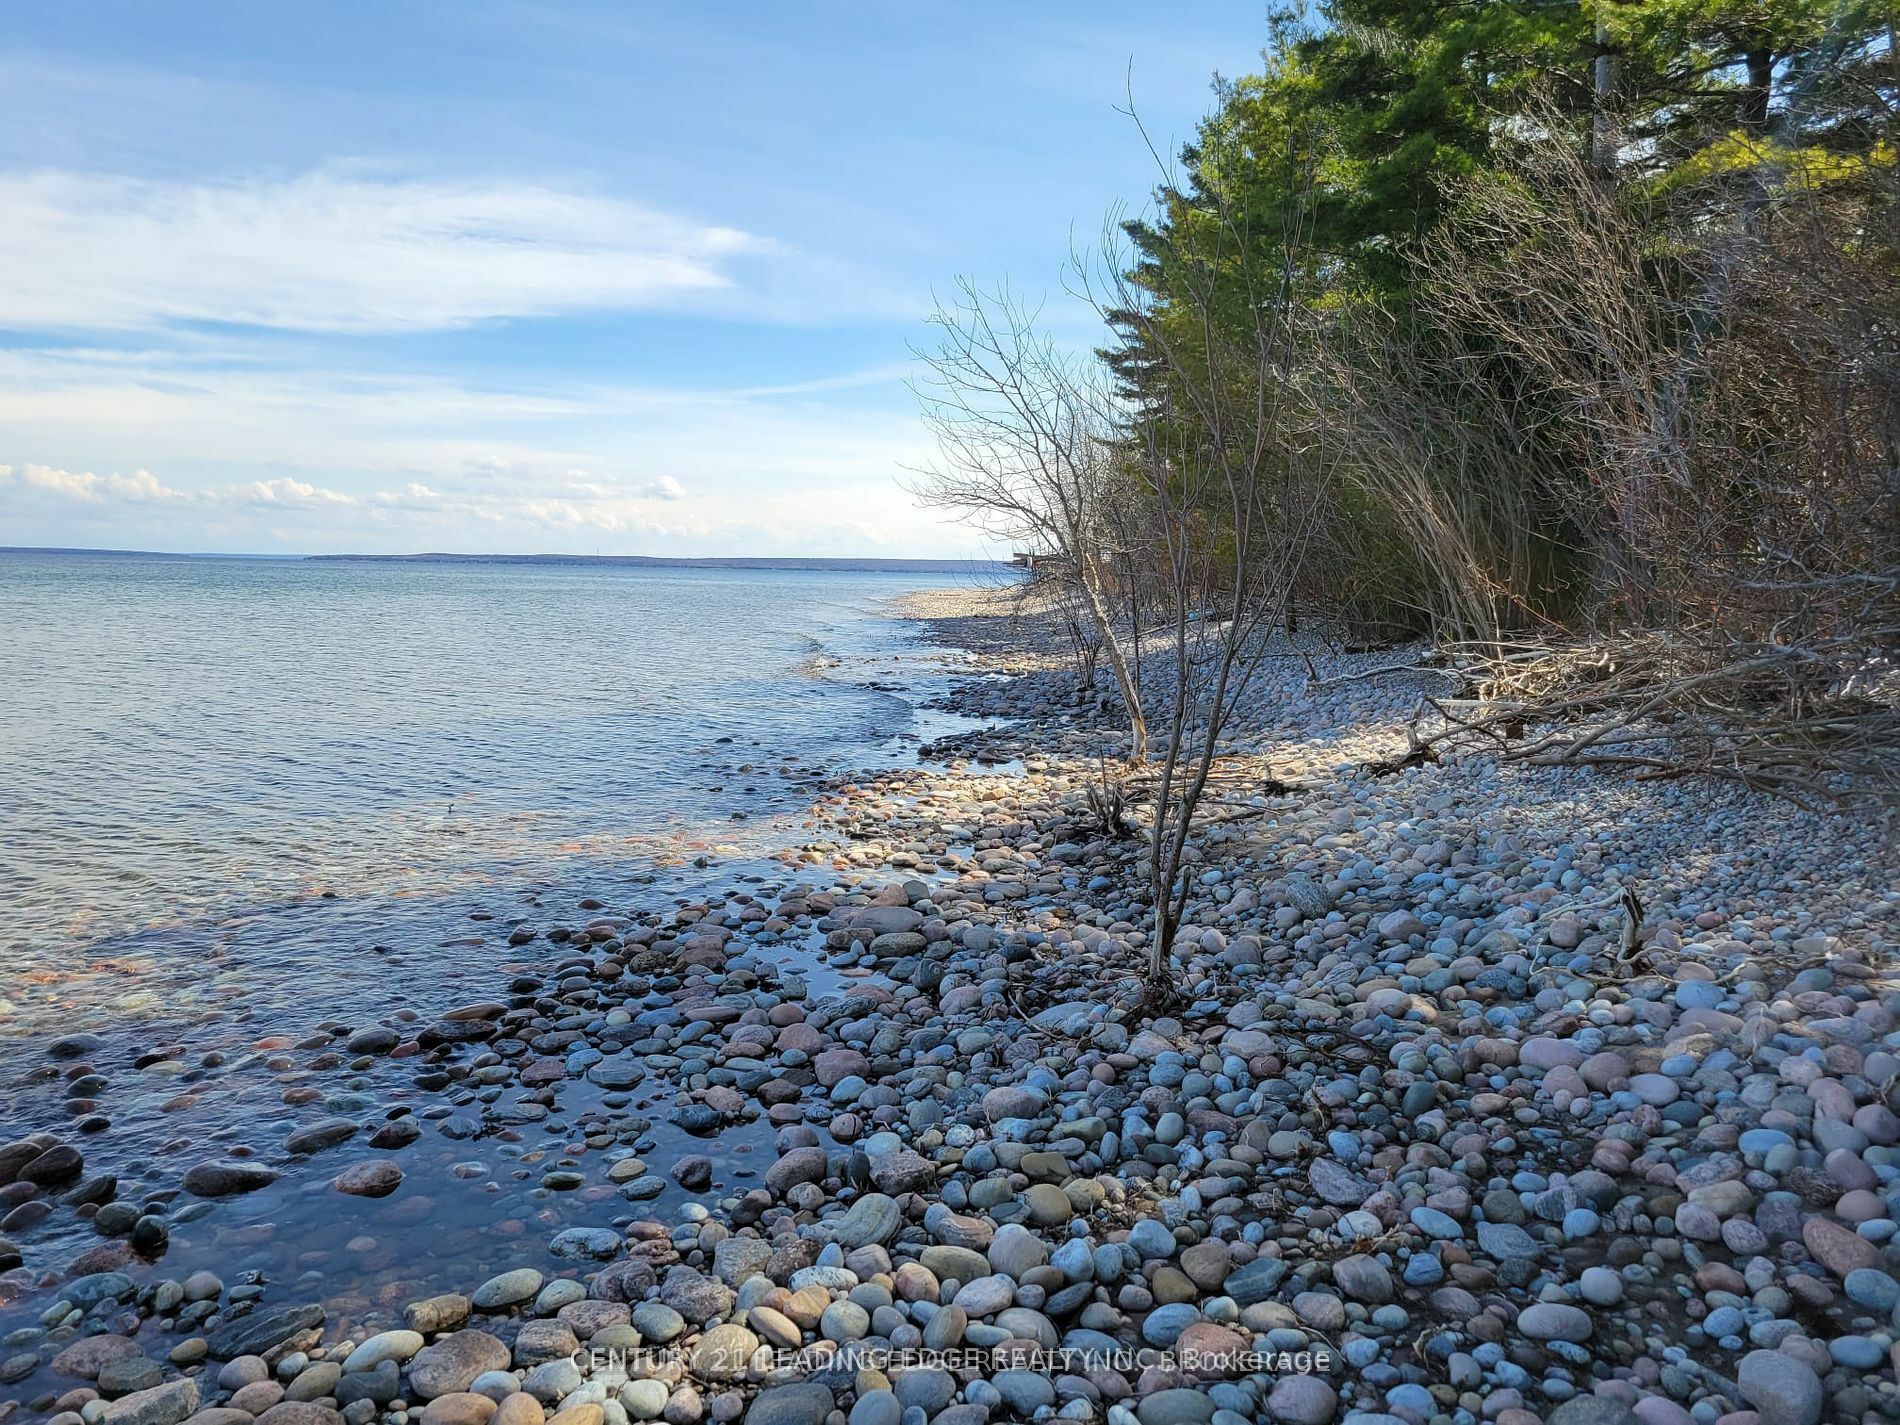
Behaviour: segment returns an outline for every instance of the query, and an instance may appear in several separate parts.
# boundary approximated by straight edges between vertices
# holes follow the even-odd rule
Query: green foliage
[[[1303,315],[1280,376],[1283,407],[1353,425],[1327,491],[1328,551],[1314,596],[1369,622],[1425,624],[1481,602],[1498,628],[1592,615],[1630,578],[1637,532],[1629,488],[1691,480],[1703,460],[1696,411],[1728,408],[1734,393],[1713,390],[1735,354],[1721,343],[1764,322],[1754,304],[1779,301],[1769,263],[1799,260],[1817,283],[1817,241],[1837,264],[1893,251],[1895,159],[1891,130],[1900,77],[1887,10],[1864,0],[1450,0],[1330,0],[1312,21],[1288,12],[1273,18],[1261,71],[1225,85],[1147,220],[1126,225],[1139,308],[1108,313],[1115,339],[1104,354],[1132,414],[1130,438],[1190,454],[1199,439],[1187,386],[1253,376],[1221,354],[1246,348],[1263,302],[1290,301]],[[1780,409],[1764,384],[1739,418],[1779,452],[1828,444],[1782,428],[1821,417]],[[1546,320],[1567,301],[1576,306],[1575,328],[1520,340],[1505,317]],[[1580,155],[1580,165],[1554,190],[1535,153]],[[1870,296],[1863,329],[1815,336],[1815,343],[1860,341],[1890,309]],[[1616,274],[1564,275],[1567,244],[1579,262],[1624,264]],[[1439,586],[1455,563],[1468,585],[1454,601]],[[1446,284],[1446,268],[1463,262],[1483,281]],[[1873,451],[1881,436],[1865,433],[1833,443]],[[1439,531],[1446,548],[1421,548],[1423,528]],[[1891,283],[1891,263],[1857,267]]]

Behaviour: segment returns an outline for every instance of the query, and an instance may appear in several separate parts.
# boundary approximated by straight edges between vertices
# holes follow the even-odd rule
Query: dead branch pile
[[[1487,750],[1508,761],[1540,765],[1619,767],[1644,780],[1704,775],[1722,778],[1814,808],[1859,799],[1900,800],[1900,629],[1875,627],[1791,645],[1657,630],[1624,632],[1614,642],[1516,643],[1450,648],[1449,668],[1460,676],[1459,696],[1423,698],[1409,730],[1411,752],[1403,764],[1436,759],[1444,750]]]

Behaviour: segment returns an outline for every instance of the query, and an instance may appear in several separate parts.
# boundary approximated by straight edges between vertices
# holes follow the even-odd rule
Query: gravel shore
[[[1266,665],[1219,783],[1176,956],[1184,1007],[1152,1017],[1135,994],[1146,914],[1137,840],[1104,833],[1085,806],[1115,714],[1075,689],[1046,625],[975,589],[909,600],[929,639],[975,656],[944,710],[983,720],[908,769],[832,785],[781,857],[783,878],[665,909],[587,906],[553,944],[544,925],[514,930],[537,966],[439,1019],[334,1026],[277,1052],[352,1066],[408,1060],[419,1091],[404,1104],[309,1115],[286,1146],[336,1197],[404,1198],[406,1155],[454,1127],[523,1167],[513,1191],[604,1201],[609,1225],[523,1232],[497,1274],[423,1299],[229,1268],[167,1278],[162,1250],[174,1223],[275,1183],[271,1156],[210,1146],[177,1191],[142,1197],[87,1174],[80,1144],[42,1136],[0,1146],[0,1189],[24,1246],[0,1245],[0,1295],[37,1308],[0,1346],[0,1415],[78,1425],[613,1425],[660,1418],[670,1425],[968,1425],[1048,1418],[1125,1425],[1478,1425],[1790,1425],[1899,1419],[1900,1042],[1894,826],[1871,816],[1808,813],[1731,788],[1459,761],[1379,775],[1422,685],[1406,673],[1329,682],[1404,659],[1308,649]],[[89,1214],[104,1245],[66,1267],[24,1259],[34,1225],[51,1212]],[[704,1150],[650,1156],[651,1103]],[[59,1072],[88,1069],[86,1035],[48,1046]],[[664,1217],[651,1204],[674,1187],[693,1196]]]

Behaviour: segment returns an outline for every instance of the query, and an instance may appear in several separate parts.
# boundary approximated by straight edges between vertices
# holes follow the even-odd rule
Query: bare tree
[[[1675,337],[1683,318],[1645,264],[1653,234],[1573,143],[1539,132],[1525,144],[1515,174],[1469,178],[1454,186],[1460,217],[1426,239],[1419,250],[1427,306],[1445,327],[1494,345],[1525,372],[1546,403],[1545,420],[1567,447],[1568,488],[1560,494],[1598,567],[1590,571],[1590,586],[1622,619],[1640,621],[1668,603],[1669,533],[1675,510],[1690,488],[1683,390],[1696,379],[1685,367],[1691,355]],[[1554,112],[1545,118],[1549,135],[1563,134]]]
[[[1894,338],[1900,187],[1886,165],[1830,169],[1828,159],[1789,158],[1786,180],[1762,184],[1745,223],[1717,221],[1723,194],[1676,215],[1606,190],[1577,145],[1553,122],[1532,135],[1504,175],[1464,181],[1456,218],[1419,248],[1424,312],[1443,330],[1504,354],[1526,393],[1516,426],[1535,421],[1571,476],[1550,480],[1581,571],[1564,626],[1457,650],[1464,696],[1433,700],[1412,737],[1415,756],[1450,747],[1480,747],[1506,760],[1623,768],[1643,777],[1722,776],[1811,805],[1865,795],[1900,800],[1900,722],[1891,673],[1900,654],[1900,342]]]
[[[1165,188],[1162,197],[1177,211],[1165,229],[1141,228],[1144,260],[1161,282],[1136,277],[1125,246],[1110,238],[1098,276],[1084,282],[1121,344],[1119,369],[1141,366],[1150,376],[1126,443],[1143,497],[1139,509],[1151,533],[1156,625],[1168,645],[1161,707],[1166,727],[1152,783],[1146,869],[1155,905],[1145,976],[1151,1002],[1164,1003],[1178,995],[1171,956],[1191,892],[1190,843],[1222,745],[1273,638],[1286,626],[1302,566],[1315,537],[1322,489],[1337,454],[1324,405],[1312,398],[1310,348],[1322,329],[1300,297],[1313,153],[1306,134],[1287,135],[1288,199],[1273,231],[1260,232],[1210,184],[1190,196]],[[1215,170],[1221,159],[1203,147],[1203,163]]]
[[[1545,573],[1563,511],[1547,493],[1573,483],[1547,442],[1538,440],[1536,415],[1522,395],[1487,366],[1456,333],[1374,311],[1357,320],[1321,358],[1325,398],[1335,411],[1348,454],[1341,486],[1357,496],[1352,512],[1329,517],[1330,525],[1356,528],[1368,547],[1338,565],[1359,577],[1376,612],[1411,617],[1439,640],[1493,647],[1504,632],[1551,627]]]
[[[930,320],[939,333],[936,347],[918,353],[929,374],[911,384],[939,446],[939,461],[922,472],[915,493],[926,503],[950,511],[977,528],[1054,556],[1054,575],[1068,583],[1102,653],[1106,654],[1129,720],[1130,757],[1145,760],[1149,742],[1141,695],[1108,604],[1111,591],[1110,502],[1118,490],[1112,402],[1103,376],[1090,360],[1065,352],[1036,327],[1038,313],[1004,287],[988,293],[967,279],[958,280],[958,297],[940,304]]]

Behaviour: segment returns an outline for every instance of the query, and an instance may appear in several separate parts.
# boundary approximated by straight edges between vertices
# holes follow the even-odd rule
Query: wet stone
[[[280,1176],[276,1171],[258,1163],[234,1160],[212,1160],[196,1164],[183,1175],[182,1184],[186,1191],[198,1196],[216,1198],[255,1191],[273,1184]]]
[[[531,1267],[522,1267],[491,1277],[471,1294],[468,1302],[475,1310],[486,1311],[504,1310],[530,1300],[541,1290],[544,1280],[543,1273]]]
[[[224,1361],[239,1356],[265,1355],[298,1335],[316,1329],[326,1319],[322,1306],[312,1303],[264,1308],[236,1317],[207,1334],[211,1357]]]
[[[561,1260],[607,1260],[616,1255],[621,1247],[620,1235],[611,1229],[575,1227],[563,1230],[549,1241],[547,1249],[550,1255]]]
[[[404,1177],[402,1167],[391,1159],[369,1159],[350,1166],[337,1175],[332,1185],[336,1191],[348,1195],[368,1197],[382,1197],[394,1192]]]

